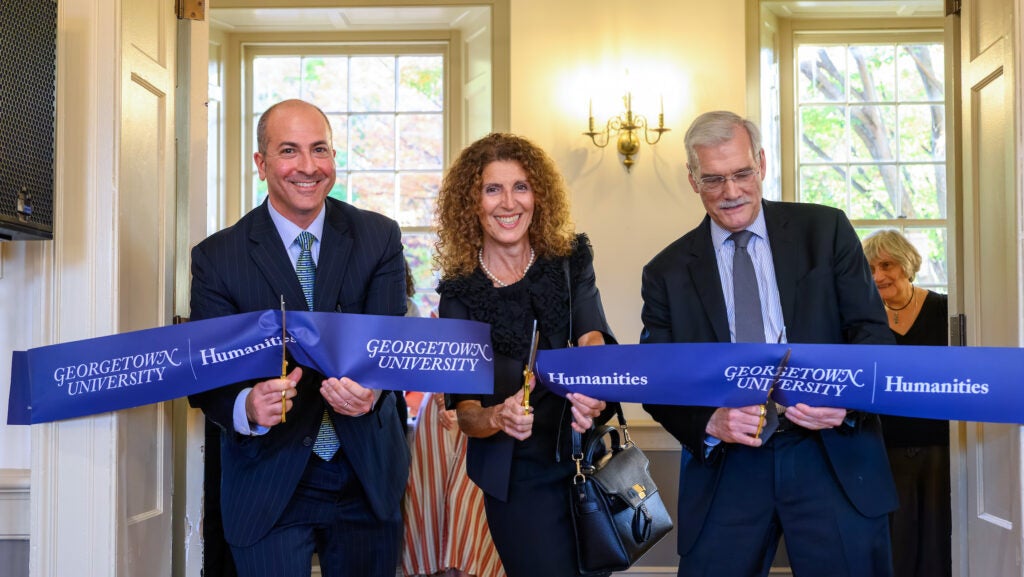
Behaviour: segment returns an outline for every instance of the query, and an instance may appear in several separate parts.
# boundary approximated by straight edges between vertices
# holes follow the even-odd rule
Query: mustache
[[[750,200],[744,197],[731,200],[723,200],[718,203],[718,209],[729,209],[744,205],[749,204]]]

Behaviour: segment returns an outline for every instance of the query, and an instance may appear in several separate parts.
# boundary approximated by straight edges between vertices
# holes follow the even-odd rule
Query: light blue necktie
[[[296,240],[301,249],[296,265],[297,275],[310,311],[314,311],[314,291],[316,267],[312,257],[311,247],[315,239],[314,235],[307,231],[303,231],[298,236]],[[323,413],[318,434],[313,447],[313,452],[325,461],[329,461],[339,449],[340,445],[338,438],[326,408]]]

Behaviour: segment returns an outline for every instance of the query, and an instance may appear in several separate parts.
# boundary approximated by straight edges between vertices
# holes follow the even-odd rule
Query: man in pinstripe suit
[[[407,481],[409,457],[392,393],[368,389],[345,377],[322,375],[292,363],[288,377],[238,383],[189,397],[221,430],[221,507],[225,536],[241,576],[287,577],[311,574],[311,555],[316,551],[325,577],[394,576],[401,544],[400,501]],[[405,276],[400,231],[395,221],[326,197],[335,182],[334,152],[329,121],[319,108],[296,99],[277,103],[261,116],[257,130],[258,152],[253,155],[260,177],[268,183],[268,199],[232,226],[207,238],[192,250],[191,313],[193,320],[277,308],[282,294],[289,309],[371,314],[402,315],[405,311]],[[309,279],[304,288],[297,270]],[[288,412],[283,420],[282,398]]]

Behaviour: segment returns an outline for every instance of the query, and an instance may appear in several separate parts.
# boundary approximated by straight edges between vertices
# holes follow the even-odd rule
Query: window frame
[[[797,101],[799,87],[798,50],[802,44],[891,44],[932,43],[947,44],[942,19],[928,18],[909,18],[896,21],[860,20],[792,20],[784,23],[779,50],[780,95],[781,159],[780,168],[782,201],[798,202],[799,138],[800,113]],[[945,229],[946,284],[923,284],[927,288],[935,288],[944,292],[950,281],[949,274],[951,263],[953,222],[948,201],[954,196],[953,182],[947,182],[945,218],[850,219],[857,231],[891,228],[904,232],[919,229]],[[951,97],[953,92],[952,81],[947,75],[944,102],[946,118],[950,118]],[[951,149],[948,145],[945,163],[948,175],[953,161]],[[951,137],[952,126],[947,122],[947,143]],[[950,60],[949,47],[946,47],[945,61]]]
[[[370,35],[353,35],[359,38],[341,39],[336,33],[312,40],[305,34],[301,42],[287,35],[261,35],[259,40],[241,39],[239,46],[241,113],[239,127],[240,138],[235,149],[240,151],[238,201],[242,214],[256,207],[255,188],[255,171],[252,166],[252,159],[255,152],[255,128],[253,94],[253,62],[255,58],[265,56],[356,56],[379,55],[395,56],[424,54],[441,55],[443,59],[443,143],[441,173],[450,165],[452,151],[462,149],[461,76],[463,72],[460,51],[455,48],[461,46],[461,36],[458,30],[433,31],[429,30],[378,34]],[[421,304],[421,312],[435,299],[436,273],[433,273],[430,284],[426,284],[422,278],[416,278],[414,299]],[[401,225],[403,240],[410,236],[436,235],[436,225]]]

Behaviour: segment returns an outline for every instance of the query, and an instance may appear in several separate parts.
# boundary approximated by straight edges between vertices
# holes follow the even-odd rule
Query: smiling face
[[[534,212],[534,193],[525,171],[518,161],[494,161],[485,166],[482,172],[481,194],[478,214],[483,232],[483,242],[485,249],[489,247],[502,247],[506,248],[529,243],[528,231]]]
[[[254,154],[254,160],[259,172],[260,179],[267,181],[269,199],[274,208],[289,220],[302,228],[308,227],[323,208],[325,199],[335,183],[334,151],[331,144],[330,127],[323,115],[311,105],[298,101],[289,101],[276,105],[267,115],[264,135],[265,150]]]
[[[763,149],[757,159],[753,158],[750,137],[742,127],[736,126],[733,132],[733,138],[721,144],[713,146],[698,146],[696,150],[701,174],[696,176],[691,172],[689,176],[690,184],[699,195],[709,216],[719,225],[732,232],[744,230],[755,221],[761,208],[762,182],[765,176],[765,159]],[[702,190],[698,180],[710,176],[730,177],[738,172],[750,169],[759,170],[759,174],[748,183],[741,184],[734,180],[727,180],[722,190],[713,193]]]
[[[869,261],[870,269],[875,283],[880,295],[884,301],[893,305],[899,305],[904,301],[908,300],[911,291],[910,280],[906,272],[896,259],[883,250],[879,250],[876,258]]]

